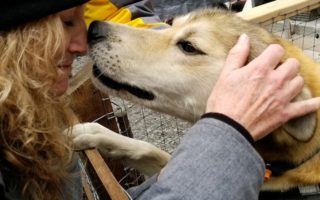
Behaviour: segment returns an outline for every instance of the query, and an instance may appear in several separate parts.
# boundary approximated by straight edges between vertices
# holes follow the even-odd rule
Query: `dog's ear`
[[[312,136],[314,135],[317,124],[317,117],[316,113],[312,113],[298,118],[293,119],[287,122],[283,127],[286,132],[290,135],[297,140],[302,142],[306,142],[311,139]],[[295,101],[299,101],[312,98],[311,92],[308,88],[304,87],[303,91],[293,100]]]

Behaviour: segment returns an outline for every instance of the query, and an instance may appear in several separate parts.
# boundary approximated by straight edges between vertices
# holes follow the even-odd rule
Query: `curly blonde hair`
[[[71,118],[68,113],[68,106],[65,96],[58,97],[53,94],[52,88],[57,78],[57,65],[63,58],[63,54],[65,46],[65,34],[61,20],[56,14],[43,19],[18,27],[8,32],[0,33],[0,118],[1,122],[0,129],[0,134],[1,158],[0,167],[2,172],[4,165],[18,175],[22,194],[25,199],[61,199],[62,195],[61,187],[61,183],[67,175],[66,168],[70,161],[72,156],[70,140],[66,135],[62,134],[62,130],[71,124]]]

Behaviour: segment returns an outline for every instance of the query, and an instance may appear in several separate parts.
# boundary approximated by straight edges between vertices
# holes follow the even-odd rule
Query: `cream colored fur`
[[[126,164],[137,169],[143,174],[148,177],[149,177],[158,172],[166,165],[170,158],[170,154],[160,150],[153,145],[149,143],[139,140],[132,139],[121,135],[112,131],[97,123],[84,123],[73,126],[72,131],[73,141],[75,145],[76,150],[82,150],[86,149],[95,148],[99,149],[102,154],[114,159],[121,159],[126,162]]]
[[[205,10],[191,13],[175,20],[172,27],[164,30],[137,29],[122,25],[110,24],[103,24],[105,39],[91,46],[91,55],[103,76],[111,77],[114,81],[147,91],[153,94],[155,98],[151,100],[144,99],[129,91],[125,88],[118,90],[111,89],[94,75],[92,79],[96,87],[103,91],[169,114],[194,122],[204,113],[207,99],[215,83],[224,64],[228,52],[236,42],[240,34],[245,33],[249,36],[251,44],[250,56],[249,61],[261,53],[269,44],[276,43],[281,44],[286,50],[286,55],[282,58],[295,57],[301,62],[301,74],[305,80],[305,86],[303,92],[294,100],[306,99],[316,96],[320,96],[320,66],[303,54],[301,50],[295,47],[290,43],[276,37],[259,27],[246,22],[225,11],[213,10]],[[270,161],[285,161],[301,165],[297,168],[286,172],[278,177],[273,177],[263,185],[263,190],[284,190],[301,185],[320,184],[320,158],[317,152],[320,147],[320,133],[319,112],[304,117],[293,120],[277,130],[265,139],[256,144],[256,148],[264,159]],[[112,147],[120,150],[116,152],[131,158],[144,153],[134,150],[138,142],[132,145],[125,139],[119,138],[113,144],[113,137],[119,137],[111,134],[109,138],[97,140],[92,146],[97,145],[102,148]],[[181,42],[190,42],[194,47],[203,53],[190,54],[181,48]],[[144,163],[143,159],[137,159],[142,162],[138,165],[149,164],[149,160]],[[149,151],[145,149],[141,152],[160,152],[160,150]],[[91,140],[86,138],[84,143]],[[122,147],[129,147],[123,151]]]

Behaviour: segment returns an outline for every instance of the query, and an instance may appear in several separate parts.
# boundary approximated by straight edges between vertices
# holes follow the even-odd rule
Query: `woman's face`
[[[83,15],[83,6],[79,6],[60,12],[59,15],[63,23],[66,34],[66,42],[65,55],[63,60],[57,67],[58,73],[58,77],[56,82],[54,86],[54,91],[56,95],[61,95],[66,92],[69,84],[69,79],[71,76],[71,66],[75,56],[78,55],[82,55],[86,53],[87,49],[87,41],[86,28]]]

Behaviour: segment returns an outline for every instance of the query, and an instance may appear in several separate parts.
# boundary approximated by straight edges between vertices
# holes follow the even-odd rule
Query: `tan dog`
[[[305,99],[320,95],[320,66],[303,54],[301,50],[289,43],[269,33],[265,30],[242,20],[227,12],[218,10],[204,10],[191,13],[185,16],[175,19],[171,28],[160,30],[135,29],[128,26],[95,22],[91,27],[91,56],[95,63],[93,70],[93,81],[96,87],[103,91],[169,114],[194,122],[204,113],[206,102],[212,88],[218,77],[228,53],[241,34],[245,33],[249,36],[251,45],[249,61],[260,54],[269,44],[278,43],[285,48],[286,54],[283,58],[295,57],[301,62],[301,74],[305,80],[305,86],[303,92],[294,100]],[[263,190],[284,190],[301,185],[320,184],[320,159],[319,155],[320,139],[319,112],[290,121],[266,138],[256,143],[256,148],[266,162],[271,163],[271,167],[285,165],[285,170],[274,174],[263,186]]]

